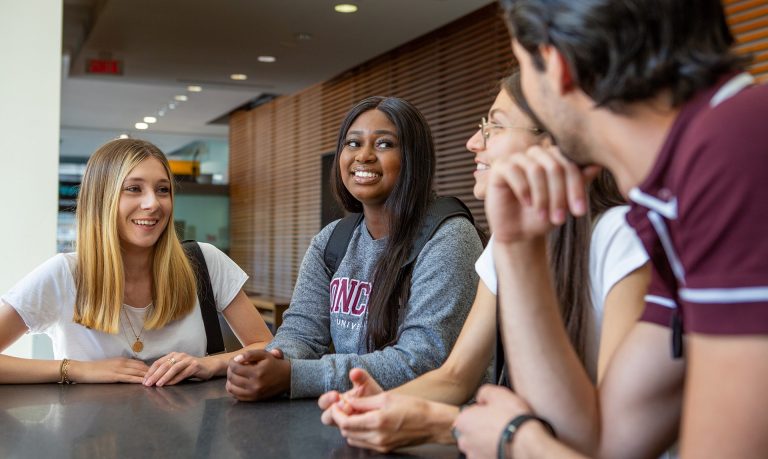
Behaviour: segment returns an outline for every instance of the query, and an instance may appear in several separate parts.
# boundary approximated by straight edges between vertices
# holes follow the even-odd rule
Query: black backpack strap
[[[348,245],[354,231],[361,222],[363,218],[363,213],[353,213],[341,219],[334,228],[326,244],[324,251],[324,261],[327,269],[332,276],[336,272],[341,261],[346,253]]]
[[[444,221],[455,216],[463,216],[473,223],[474,222],[471,212],[463,202],[459,198],[445,196],[437,198],[431,203],[424,221],[417,237],[412,247],[408,258],[403,265],[404,267],[414,262],[427,242],[432,238],[434,234]]]
[[[182,244],[189,259],[192,264],[195,273],[198,297],[207,338],[207,355],[217,354],[225,351],[225,347],[216,309],[214,296],[209,274],[204,256],[197,242],[193,240],[184,240]]]
[[[474,223],[471,212],[460,199],[453,197],[438,197],[431,203],[423,224],[412,247],[408,258],[403,265],[403,268],[414,262],[424,246],[432,237],[443,222],[451,217],[462,216]],[[353,233],[363,219],[363,213],[355,213],[342,218],[334,228],[325,247],[324,254],[324,262],[331,275],[336,272],[341,261],[346,253],[348,245]]]

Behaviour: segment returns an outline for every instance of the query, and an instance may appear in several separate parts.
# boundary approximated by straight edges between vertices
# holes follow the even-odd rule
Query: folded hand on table
[[[347,411],[341,408],[341,402],[333,405],[330,410],[333,421],[339,428],[349,445],[384,452],[388,452],[397,448],[430,442],[451,443],[450,427],[459,411],[458,407],[430,401],[417,397],[386,392],[376,395],[356,398],[352,397],[346,401]]]
[[[283,359],[282,353],[278,348],[270,351],[258,350],[246,350],[235,356],[228,364],[226,390],[237,399],[243,401],[251,401],[262,400],[286,393],[290,390],[291,374],[290,361]]]
[[[335,390],[327,392],[318,398],[318,404],[321,409],[324,410],[321,416],[321,421],[327,425],[335,425],[331,413],[331,409],[336,406],[347,414],[351,414],[349,407],[345,401],[355,397],[363,397],[370,396],[382,393],[383,390],[374,378],[365,370],[358,368],[354,368],[349,372],[349,377],[353,387],[349,390],[342,394]]]
[[[183,380],[190,378],[195,378],[203,380],[207,380],[214,376],[215,372],[215,363],[213,360],[196,357],[180,352],[173,352],[157,359],[148,370],[142,382],[147,386],[163,386],[176,384]]]

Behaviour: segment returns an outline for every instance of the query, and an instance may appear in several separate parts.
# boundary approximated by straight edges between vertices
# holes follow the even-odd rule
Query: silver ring
[[[175,359],[175,358],[172,357],[167,360],[167,361],[171,367],[172,366],[177,362]]]

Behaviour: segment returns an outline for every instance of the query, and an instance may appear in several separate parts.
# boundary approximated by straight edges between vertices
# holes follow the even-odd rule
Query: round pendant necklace
[[[141,335],[145,329],[143,324],[140,331],[137,335],[129,317],[127,311],[123,311],[124,314],[127,320],[132,333],[135,338],[135,340],[131,347],[134,352],[139,353],[143,350],[144,346],[143,342],[141,340]]]

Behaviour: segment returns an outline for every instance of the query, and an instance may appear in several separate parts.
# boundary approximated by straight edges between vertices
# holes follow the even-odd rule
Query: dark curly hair
[[[732,54],[733,37],[728,27],[720,0],[500,0],[511,34],[532,56],[534,65],[540,70],[544,70],[544,62],[539,52],[539,45],[552,45],[563,55],[572,73],[576,84],[599,105],[619,113],[628,104],[652,98],[665,89],[670,92],[672,106],[679,106],[699,91],[715,83],[722,74],[743,68],[745,59]]]

